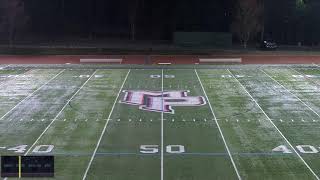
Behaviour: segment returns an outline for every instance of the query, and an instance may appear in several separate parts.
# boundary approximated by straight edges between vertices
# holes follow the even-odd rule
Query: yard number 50
[[[159,152],[159,145],[141,145],[140,148],[140,152],[146,154],[154,154]],[[172,154],[180,154],[185,152],[185,147],[181,145],[170,145],[166,146],[166,152]]]

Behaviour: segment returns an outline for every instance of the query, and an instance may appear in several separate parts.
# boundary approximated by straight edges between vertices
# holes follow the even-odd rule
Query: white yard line
[[[164,77],[163,68],[162,70],[162,83],[161,87],[162,95],[162,101],[161,99],[162,104],[161,107],[162,105],[161,120],[161,180],[163,180],[164,176],[164,169],[163,165],[165,164],[163,164],[164,158],[164,152],[163,154],[164,147],[163,149],[164,145],[164,140],[163,135],[164,137],[164,133],[163,124],[164,126],[163,118],[164,120],[163,116],[164,118],[163,107],[163,98],[164,84],[164,80],[163,75]]]
[[[97,71],[96,69],[94,72],[82,85],[72,96],[66,103],[63,107],[54,118],[47,126],[36,140],[31,146],[28,150],[24,155],[26,156],[37,143],[46,132],[59,116],[68,105],[71,100],[77,95],[88,82],[95,74]]]
[[[53,80],[58,76],[66,70],[62,70],[52,78],[49,80],[44,84],[30,94],[22,100],[12,108],[5,114],[0,118],[1,121],[4,117],[5,117],[15,109],[21,104],[32,96],[41,89]]]
[[[283,85],[276,80],[263,70],[261,69],[259,70],[262,72],[275,82],[279,85],[284,89],[290,93],[291,94],[302,103],[310,110],[320,118],[320,115],[308,105],[303,101],[296,95],[293,93]]]
[[[121,88],[120,88],[118,93],[115,99],[112,107],[110,111],[109,115],[105,124],[102,132],[101,133],[100,137],[97,143],[93,153],[86,169],[82,179],[85,180],[87,176],[89,170],[93,161],[99,146],[104,135],[108,124],[111,116],[113,112],[115,106],[122,90],[127,79],[131,71],[132,70],[129,70],[122,84]]]
[[[10,64],[3,67],[0,67],[0,70],[5,69],[10,66]]]
[[[319,178],[318,176],[311,168],[302,157],[295,149],[291,143],[289,141],[283,134],[270,118],[262,108],[259,104],[247,90],[241,82],[236,78],[232,72],[228,69],[229,72],[233,77],[240,85],[249,96],[255,103],[267,118],[269,121],[271,123],[281,136],[291,148],[300,159],[303,163],[310,171],[315,177],[318,180],[319,180]]]
[[[305,76],[303,78],[308,80],[309,78],[309,82],[311,82],[317,86],[317,90],[318,88],[318,87],[320,84],[319,84],[308,77],[307,76],[305,73],[301,72],[300,72],[297,70],[293,68],[289,67],[289,70],[290,68],[293,72],[294,71],[299,74]]]
[[[314,65],[318,67],[320,67],[318,64],[312,63]]]
[[[241,180],[241,177],[234,161],[230,151],[223,134],[217,119],[215,114],[211,105],[211,103],[208,97],[203,85],[199,76],[196,69],[194,70],[199,81],[202,89],[206,98],[208,102],[208,104],[210,108],[211,112],[213,116],[219,131],[223,141],[226,149],[230,158],[232,164],[239,180]]]
[[[306,76],[305,75],[305,74],[298,71],[291,67],[287,67],[290,69],[293,71],[294,71],[299,74],[302,75]]]

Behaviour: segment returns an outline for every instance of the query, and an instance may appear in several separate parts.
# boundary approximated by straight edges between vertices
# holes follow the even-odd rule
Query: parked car
[[[278,47],[277,43],[271,39],[267,39],[263,40],[260,44],[260,49],[265,50],[276,50]]]

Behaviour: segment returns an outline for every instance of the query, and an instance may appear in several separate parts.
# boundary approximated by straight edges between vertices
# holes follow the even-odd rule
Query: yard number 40
[[[300,153],[307,154],[314,154],[319,153],[319,150],[313,146],[311,145],[297,145],[296,148]],[[273,152],[277,152],[286,153],[284,154],[292,153],[292,150],[288,148],[288,147],[284,145],[281,145],[277,147],[272,150]]]
[[[32,152],[35,153],[49,153],[53,150],[54,146],[52,145],[38,145],[37,147],[36,145]],[[7,149],[8,151],[12,151],[16,153],[24,153],[27,149],[28,145],[20,145],[18,146],[12,147]]]

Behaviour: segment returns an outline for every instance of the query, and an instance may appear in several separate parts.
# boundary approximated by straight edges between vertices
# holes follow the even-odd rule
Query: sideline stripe
[[[24,156],[28,155],[28,154],[31,150],[37,143],[45,133],[55,121],[58,117],[68,105],[69,103],[80,91],[87,83],[95,74],[97,71],[96,69],[93,73],[82,85],[72,96],[66,103],[63,107],[58,113],[52,121],[48,125],[36,140],[24,155]]]
[[[53,80],[58,76],[66,70],[61,70],[61,71],[48,81],[37,89],[30,94],[22,100],[11,109],[5,114],[0,118],[0,120],[1,120],[14,110],[16,108],[25,101],[32,96],[41,89]]]
[[[113,111],[119,97],[125,83],[131,71],[132,70],[129,70],[122,84],[121,88],[120,88],[118,93],[115,99],[112,107],[110,111],[109,115],[105,124],[102,132],[96,146],[89,162],[85,172],[82,179],[85,180],[88,172],[91,166],[93,160],[97,152],[99,146],[101,142],[103,135],[104,135],[108,124]]]
[[[163,151],[164,147],[163,149],[164,143],[164,137],[163,139],[164,134],[164,130],[163,128],[164,122],[163,103],[163,98],[164,84],[164,80],[163,75],[164,77],[163,68],[162,70],[162,80],[161,84],[162,82],[161,88],[162,96],[161,94],[162,98],[161,103],[162,108],[161,115],[161,180],[163,180],[164,176],[164,169],[163,165],[164,165],[163,163],[164,155]]]
[[[236,166],[230,151],[223,134],[217,119],[215,114],[211,105],[211,103],[207,95],[203,85],[199,76],[196,69],[194,70],[199,81],[202,89],[207,100],[212,114],[216,123],[221,136],[224,143],[226,149],[230,158],[232,164],[239,180],[241,180],[241,177]]]
[[[303,101],[296,95],[293,93],[283,85],[272,77],[262,69],[258,69],[262,72],[275,82],[279,85],[284,89],[290,93],[291,94],[302,103],[310,110],[320,118],[320,115],[308,105]]]
[[[310,171],[315,177],[318,180],[320,180],[318,176],[311,168],[302,157],[295,149],[291,143],[289,141],[283,134],[270,118],[265,112],[255,99],[252,96],[242,84],[234,75],[228,68],[228,71],[233,77],[241,86],[244,90],[261,110],[263,113],[274,127],[278,132],[291,148],[304,164]]]

